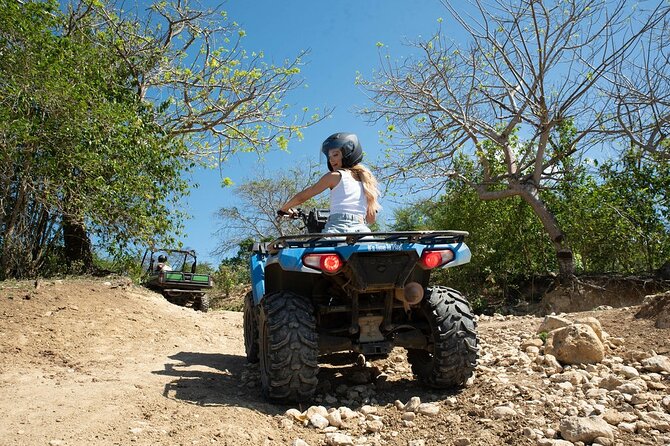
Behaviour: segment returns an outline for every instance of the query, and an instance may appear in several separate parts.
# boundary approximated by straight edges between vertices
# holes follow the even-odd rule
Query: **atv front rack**
[[[252,249],[254,252],[267,253],[275,253],[282,249],[289,248],[330,247],[342,246],[343,244],[352,245],[360,242],[367,243],[415,243],[431,245],[459,243],[464,241],[465,237],[470,234],[466,231],[400,231],[402,232],[338,233],[314,233],[279,237],[271,242],[261,243],[255,243]]]

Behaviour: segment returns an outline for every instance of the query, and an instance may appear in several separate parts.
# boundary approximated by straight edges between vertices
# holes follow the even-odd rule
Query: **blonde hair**
[[[363,185],[364,191],[367,199],[368,211],[376,212],[381,209],[378,199],[380,193],[378,187],[378,182],[370,170],[362,164],[359,163],[351,167],[345,168],[351,172],[354,179],[361,182]]]

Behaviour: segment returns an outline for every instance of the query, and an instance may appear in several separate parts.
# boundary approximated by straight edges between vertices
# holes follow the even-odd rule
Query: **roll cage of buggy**
[[[172,303],[183,306],[191,305],[195,309],[205,312],[209,310],[210,304],[206,292],[213,287],[213,281],[210,275],[197,272],[197,256],[194,250],[186,250],[162,248],[154,248],[146,250],[142,260],[142,268],[143,274],[142,283],[147,287],[162,294],[166,299]],[[166,256],[169,268],[157,268],[159,256]]]

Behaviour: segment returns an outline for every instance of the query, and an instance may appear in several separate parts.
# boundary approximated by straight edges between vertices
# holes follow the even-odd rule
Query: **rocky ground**
[[[545,318],[526,316],[482,316],[478,322],[481,352],[476,375],[468,387],[448,394],[424,389],[414,381],[402,350],[394,350],[388,359],[356,362],[356,357],[336,357],[320,371],[320,389],[312,406],[282,406],[266,403],[260,395],[257,367],[245,363],[241,313],[216,311],[205,314],[170,304],[160,296],[121,279],[85,279],[80,280],[0,283],[0,445],[345,445],[587,445],[670,445],[670,328],[658,328],[657,314],[669,311],[661,303],[636,318],[639,306],[567,314],[557,320],[578,335],[576,345],[586,332],[602,349],[602,360],[589,365],[561,365],[562,346],[546,332],[537,333]],[[590,321],[590,328],[575,328],[574,321]],[[543,341],[551,340],[552,355],[548,355]]]

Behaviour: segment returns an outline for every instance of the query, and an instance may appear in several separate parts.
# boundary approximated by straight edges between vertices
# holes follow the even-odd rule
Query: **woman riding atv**
[[[377,213],[381,207],[378,202],[379,192],[376,179],[367,167],[361,164],[363,156],[361,145],[357,136],[351,133],[335,133],[327,138],[322,145],[321,151],[327,158],[328,167],[330,172],[321,177],[315,184],[298,193],[284,204],[277,213],[281,215],[292,216],[297,212],[292,208],[330,188],[330,213],[323,232],[329,233],[370,232],[368,225],[375,222]]]

